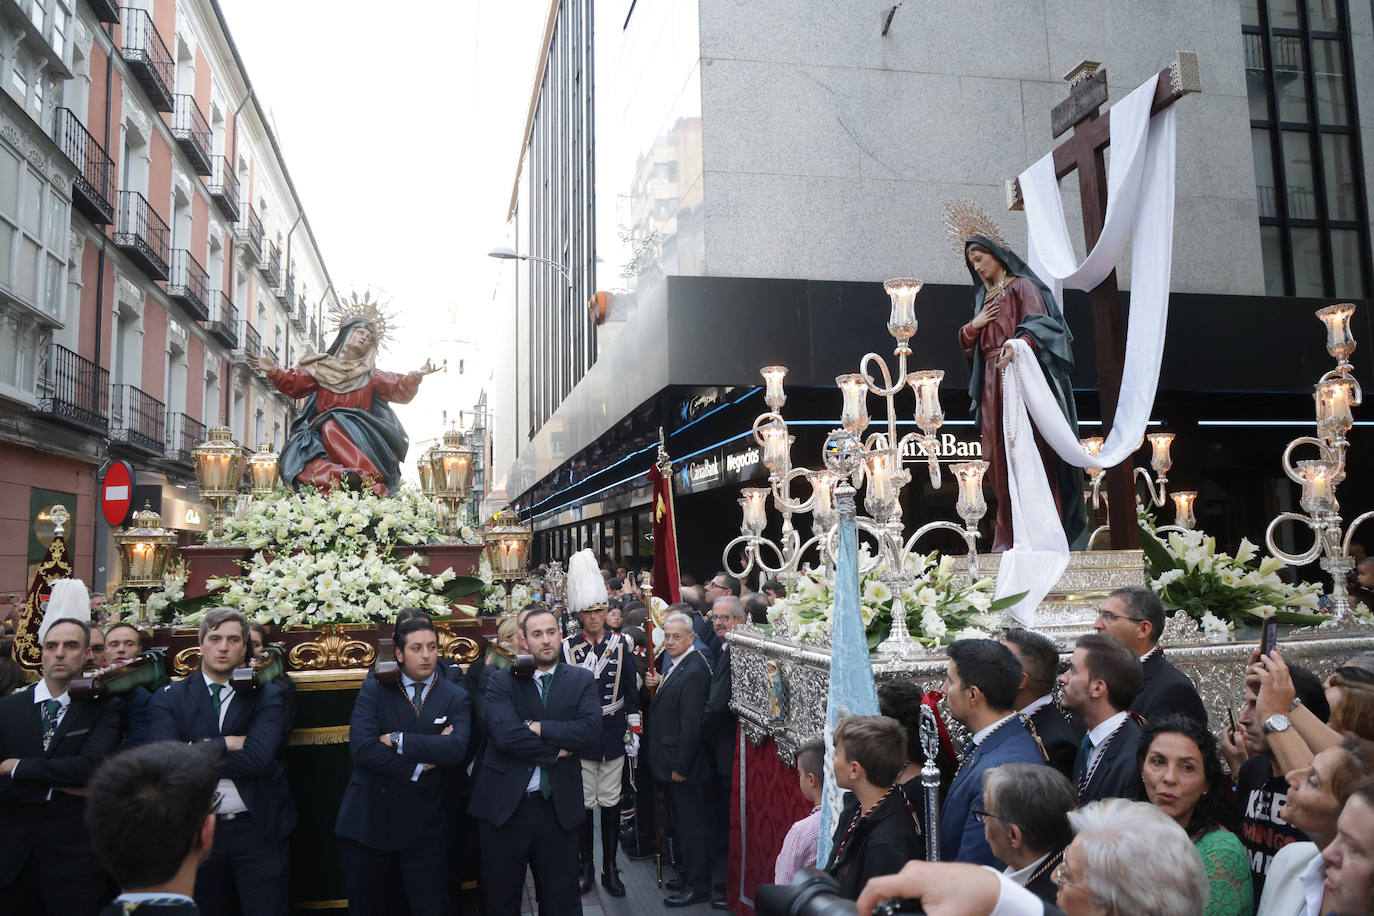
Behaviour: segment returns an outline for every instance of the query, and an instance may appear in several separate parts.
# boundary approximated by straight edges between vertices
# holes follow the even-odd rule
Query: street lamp
[[[511,248],[503,246],[492,249],[488,252],[488,256],[496,259],[509,260],[532,261],[549,265],[556,269],[564,278],[569,289],[573,286],[573,278],[568,268],[556,261],[542,257],[526,254],[520,254]]]

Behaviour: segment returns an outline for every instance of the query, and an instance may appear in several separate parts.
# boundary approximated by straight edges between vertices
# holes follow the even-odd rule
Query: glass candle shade
[[[436,491],[433,461],[435,449],[432,447],[423,453],[417,461],[417,469],[422,493],[428,497],[433,497]]]
[[[743,488],[743,495],[738,501],[742,510],[742,533],[758,536],[762,533],[766,525],[766,502],[771,490],[765,488]]]
[[[1338,508],[1334,493],[1338,469],[1334,462],[1323,460],[1305,460],[1297,462],[1297,472],[1302,481],[1302,494],[1300,503],[1305,512],[1314,515],[1334,513]]]
[[[503,511],[494,520],[494,524],[484,535],[485,548],[489,564],[496,579],[513,580],[522,578],[526,575],[530,546],[533,534],[531,529],[518,524],[518,517],[513,512]]]
[[[1327,379],[1315,386],[1314,397],[1316,402],[1318,429],[1321,436],[1327,439],[1342,438],[1353,426],[1352,404],[1358,403],[1355,382],[1350,378],[1340,376]]]
[[[939,397],[939,388],[944,376],[943,370],[925,370],[908,374],[908,382],[914,391],[916,399],[915,420],[918,426],[927,434],[931,434],[943,424],[943,412]]]
[[[984,476],[989,464],[984,459],[953,464],[951,468],[958,484],[958,495],[956,505],[956,510],[961,518],[967,523],[975,522],[983,517],[987,508],[983,487]]]
[[[1196,523],[1194,508],[1197,491],[1175,491],[1171,495],[1175,505],[1175,524],[1179,527],[1189,530],[1195,529]]]
[[[760,371],[765,383],[764,401],[770,410],[777,411],[785,404],[786,398],[783,387],[783,383],[788,371],[787,367],[778,365],[764,367]]]
[[[836,384],[843,395],[843,404],[841,422],[843,428],[856,436],[861,436],[870,423],[866,401],[869,387],[865,378],[862,374],[847,374],[836,377]]]
[[[834,497],[834,491],[840,480],[840,476],[828,471],[810,471],[807,475],[813,491],[812,507],[813,519],[818,534],[822,531],[827,531],[833,526],[836,516]]]
[[[891,298],[891,311],[887,328],[900,345],[905,345],[917,330],[917,323],[914,311],[914,300],[924,284],[919,279],[899,278],[886,281],[883,286]]]
[[[897,471],[897,456],[891,450],[881,450],[870,453],[866,458],[867,467],[868,489],[867,498],[882,503],[889,502],[895,498],[895,479]]]
[[[201,497],[209,499],[227,498],[237,491],[242,478],[245,463],[242,449],[232,438],[230,429],[225,426],[216,426],[209,429],[207,441],[199,444],[191,450],[193,465]]]
[[[788,434],[786,425],[775,422],[764,425],[759,431],[762,441],[764,463],[772,475],[780,477],[786,474],[790,469],[790,448],[795,437]]]
[[[1156,475],[1166,475],[1172,466],[1171,447],[1175,437],[1173,433],[1160,432],[1150,434],[1146,437],[1152,448],[1151,465]]]
[[[1355,307],[1353,303],[1338,303],[1319,309],[1315,314],[1325,324],[1327,332],[1326,348],[1332,357],[1345,362],[1354,351],[1356,346],[1351,330],[1351,320]]]
[[[456,429],[450,429],[443,434],[442,445],[433,448],[431,463],[435,495],[463,500],[469,496],[475,471],[476,450],[463,443],[463,434]]]
[[[255,495],[267,495],[275,488],[277,481],[279,457],[275,454],[271,441],[265,441],[259,445],[258,450],[249,460],[249,470],[252,489]]]
[[[1080,444],[1084,451],[1091,456],[1095,457],[1099,455],[1105,442],[1104,438],[1100,436],[1091,436],[1080,439]],[[1085,469],[1088,474],[1094,476],[1101,473],[1103,469],[1099,467],[1087,467]]]

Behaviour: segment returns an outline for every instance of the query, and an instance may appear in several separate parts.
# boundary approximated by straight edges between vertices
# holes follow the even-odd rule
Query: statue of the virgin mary
[[[254,363],[274,387],[292,399],[305,398],[305,404],[291,428],[279,459],[280,477],[296,486],[309,485],[326,491],[339,487],[357,490],[367,487],[381,497],[399,485],[401,464],[408,450],[408,437],[389,403],[407,403],[413,399],[424,376],[436,370],[428,360],[422,368],[403,375],[375,368],[378,347],[386,335],[387,317],[370,301],[357,302],[341,315],[337,334],[326,353],[308,353],[297,368],[282,369],[266,354]]]

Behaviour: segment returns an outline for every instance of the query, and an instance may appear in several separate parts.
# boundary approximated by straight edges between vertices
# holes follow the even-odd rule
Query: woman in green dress
[[[1140,773],[1148,800],[1171,817],[1189,834],[1201,857],[1211,887],[1204,916],[1250,916],[1253,912],[1253,894],[1247,853],[1239,838],[1221,823],[1228,810],[1227,787],[1214,737],[1193,719],[1175,714],[1158,718],[1146,727],[1140,743]]]

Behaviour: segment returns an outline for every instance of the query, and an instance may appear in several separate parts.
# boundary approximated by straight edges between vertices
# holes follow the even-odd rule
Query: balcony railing
[[[312,315],[309,325],[309,339],[310,345],[318,351],[322,349],[319,340],[319,334],[316,319]]]
[[[224,155],[213,156],[211,175],[206,187],[213,201],[226,220],[233,222],[239,219],[239,183],[229,161]]]
[[[165,445],[165,456],[168,461],[190,467],[193,461],[192,450],[206,438],[206,428],[204,424],[184,413],[168,413],[167,418],[167,437]]]
[[[260,335],[248,320],[244,319],[239,322],[238,348],[247,359],[257,359],[262,351]]]
[[[207,331],[225,346],[232,349],[238,342],[238,313],[232,302],[223,291],[213,291],[209,294],[210,300],[209,316],[205,326]]]
[[[86,129],[74,113],[68,108],[57,108],[54,127],[54,139],[67,157],[77,167],[77,174],[73,182],[73,203],[93,224],[106,225],[113,223],[115,218],[115,207],[112,194],[113,188],[114,164],[104,149]]]
[[[167,225],[140,193],[133,191],[120,191],[118,221],[114,238],[115,243],[154,280],[168,280],[169,255],[169,230]]]
[[[192,95],[188,94],[176,94],[174,98],[174,110],[172,118],[172,134],[198,175],[207,176],[212,173],[211,154],[211,128]]]
[[[50,350],[46,370],[40,383],[38,407],[35,412],[47,418],[69,424],[103,436],[108,433],[109,395],[108,371],[60,345],[52,344]]]
[[[111,387],[111,440],[141,451],[152,457],[161,456],[164,451],[165,409],[162,403],[133,385],[116,384]]]
[[[120,8],[116,0],[87,0],[98,21],[118,24],[120,20]]]
[[[291,304],[293,297],[294,276],[292,272],[287,272],[281,279],[278,285],[274,286],[273,292],[277,299],[286,306],[288,313],[291,311]]]
[[[138,83],[142,86],[155,110],[171,113],[174,109],[173,91],[174,65],[171,55],[147,12],[138,8],[123,7],[123,16],[121,53]]]
[[[167,284],[167,294],[182,304],[194,320],[203,321],[208,318],[209,310],[207,298],[208,280],[208,272],[184,249],[172,250],[170,272]]]
[[[259,263],[263,255],[264,231],[261,221],[252,205],[244,201],[240,206],[239,216],[235,230],[236,240],[241,244],[245,257],[250,258],[254,264]]]
[[[259,266],[270,288],[275,289],[281,281],[281,261],[280,250],[274,242],[267,242],[267,256]]]

